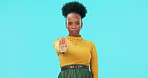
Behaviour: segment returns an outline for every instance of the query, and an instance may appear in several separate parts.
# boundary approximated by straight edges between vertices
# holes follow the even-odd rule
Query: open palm
[[[66,40],[63,36],[59,42],[59,51],[62,53],[66,52],[69,46],[70,45],[66,43]]]

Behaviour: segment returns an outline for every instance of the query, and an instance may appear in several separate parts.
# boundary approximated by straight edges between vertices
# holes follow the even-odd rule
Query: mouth
[[[71,30],[72,32],[76,32],[78,30]]]
[[[78,31],[76,30],[71,30],[72,33],[76,33]]]
[[[78,31],[76,29],[72,29],[71,31]]]

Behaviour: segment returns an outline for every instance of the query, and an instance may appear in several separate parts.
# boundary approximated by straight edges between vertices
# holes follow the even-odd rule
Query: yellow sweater
[[[59,41],[60,39],[55,40],[54,45],[54,47],[58,56],[60,61],[60,65],[61,67],[66,65],[75,64],[82,64],[87,65],[89,66],[90,64],[90,67],[93,78],[98,78],[98,59],[96,50],[95,46],[92,42],[82,39],[81,35],[80,37],[76,37],[68,36],[67,35],[66,42],[71,44],[70,45],[68,48],[67,52],[63,54],[60,54],[58,50]]]

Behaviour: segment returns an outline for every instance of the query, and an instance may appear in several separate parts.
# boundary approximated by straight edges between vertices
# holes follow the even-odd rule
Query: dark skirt
[[[90,73],[89,68],[83,68],[81,69],[69,69],[61,71],[58,77],[59,78],[92,78],[91,71]]]

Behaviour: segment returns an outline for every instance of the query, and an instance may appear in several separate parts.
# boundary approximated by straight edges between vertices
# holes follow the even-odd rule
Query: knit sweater
[[[83,64],[89,66],[90,66],[91,73],[93,77],[94,78],[98,78],[98,59],[97,52],[95,46],[91,41],[85,40],[81,37],[83,36],[75,37],[71,36],[67,36],[66,41],[67,44],[71,44],[70,45],[68,48],[66,53],[62,54],[61,55],[58,49],[58,45],[59,45],[60,38],[54,41],[54,47],[59,58],[60,63],[60,67],[67,66],[65,65],[78,64]]]

